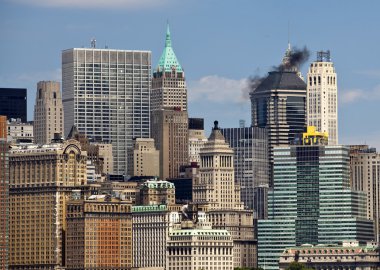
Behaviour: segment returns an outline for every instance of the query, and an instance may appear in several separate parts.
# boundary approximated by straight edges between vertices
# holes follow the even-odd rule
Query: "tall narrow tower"
[[[59,82],[51,81],[41,81],[37,83],[37,90],[35,107],[34,112],[34,121],[33,125],[35,140],[35,144],[49,144],[53,138],[55,133],[61,133],[63,136],[63,111],[62,100],[60,90],[60,86]]]
[[[187,91],[184,71],[177,58],[172,47],[171,34],[170,35],[169,25],[167,25],[166,37],[165,42],[165,47],[159,61],[158,65],[153,74],[151,96],[151,110],[154,111],[163,108],[180,107],[182,111],[187,111]]]
[[[316,126],[317,130],[321,132],[328,132],[329,145],[338,145],[338,115],[337,92],[337,75],[335,71],[334,65],[331,61],[330,55],[330,51],[321,51],[317,53],[317,60],[310,65],[307,77],[307,121],[309,126]]]
[[[0,115],[0,269],[8,269],[9,247],[9,183],[9,146],[7,140],[7,117]]]
[[[270,171],[270,187],[272,186],[273,178],[272,174],[273,166],[273,149],[277,146],[287,146],[293,142],[297,134],[304,132],[306,124],[306,85],[301,77],[297,67],[290,62],[291,50],[290,45],[286,52],[280,69],[269,72],[268,76],[261,82],[255,90],[250,93],[252,116],[252,126],[262,128],[266,128],[268,133],[268,142]]]
[[[158,65],[153,74],[151,96],[151,134],[155,141],[156,148],[160,151],[160,178],[164,179],[178,177],[179,173],[180,167],[188,163],[188,125],[187,102],[187,91],[184,72],[173,51],[169,26],[167,26],[165,47],[159,61]]]

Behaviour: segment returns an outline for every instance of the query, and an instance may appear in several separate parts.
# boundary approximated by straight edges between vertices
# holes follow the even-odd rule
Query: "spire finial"
[[[171,47],[171,37],[169,25],[169,23],[167,20],[167,25],[166,36],[165,47]]]

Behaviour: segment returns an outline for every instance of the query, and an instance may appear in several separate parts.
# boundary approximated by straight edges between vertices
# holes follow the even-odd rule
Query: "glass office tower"
[[[325,139],[313,144],[313,139],[307,139],[317,134],[314,130],[309,129],[305,135],[301,145],[297,145],[274,148],[274,188],[268,192],[268,220],[258,220],[258,255],[259,267],[267,269],[278,269],[278,258],[286,247],[297,246],[304,244],[335,244],[345,240],[370,241],[374,239],[372,222],[366,218],[366,193],[351,190],[349,180],[349,148],[345,146],[327,146],[327,135]]]
[[[133,147],[133,138],[150,138],[150,95],[151,73],[151,51],[132,51],[108,49],[86,48],[75,48],[62,51],[62,95],[64,111],[64,128],[66,136],[73,125],[76,125],[79,131],[95,139],[112,143],[114,163],[114,174],[127,174],[127,149]]]

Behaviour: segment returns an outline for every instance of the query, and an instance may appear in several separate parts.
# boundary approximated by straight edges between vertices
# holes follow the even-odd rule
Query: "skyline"
[[[247,127],[251,124],[250,101],[243,95],[248,77],[257,75],[262,76],[281,61],[288,44],[288,21],[290,25],[290,44],[299,48],[307,46],[311,52],[311,57],[301,70],[306,79],[308,64],[316,59],[316,51],[330,49],[338,77],[339,129],[339,142],[343,144],[359,144],[366,143],[380,149],[380,128],[375,113],[380,97],[380,68],[377,61],[380,55],[376,45],[380,39],[375,34],[380,21],[376,13],[380,4],[367,2],[359,3],[352,1],[345,2],[344,15],[340,3],[323,1],[318,7],[299,1],[290,1],[286,3],[240,1],[238,6],[235,2],[198,1],[180,3],[176,1],[167,0],[157,5],[155,1],[128,1],[113,0],[107,2],[109,7],[102,6],[102,1],[88,1],[52,1],[36,0],[28,1],[18,0],[13,3],[1,0],[0,23],[4,26],[0,31],[0,58],[3,64],[0,68],[0,87],[23,87],[28,89],[28,120],[32,120],[37,82],[41,80],[61,80],[61,51],[70,48],[90,47],[90,38],[97,38],[97,48],[103,48],[107,44],[110,49],[135,50],[152,50],[152,71],[157,65],[165,42],[166,20],[170,23],[174,51],[185,72],[188,86],[189,104],[189,117],[205,117],[205,130],[208,135],[213,121],[218,120],[222,128],[237,127],[240,119],[244,119]],[[326,13],[313,15],[318,10]]]

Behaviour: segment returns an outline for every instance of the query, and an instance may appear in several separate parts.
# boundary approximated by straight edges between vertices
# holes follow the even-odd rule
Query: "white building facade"
[[[307,120],[308,126],[315,126],[319,132],[328,132],[329,145],[338,145],[338,107],[337,84],[337,76],[334,65],[331,61],[329,51],[325,52],[322,51],[317,53],[317,60],[310,65],[307,77]]]
[[[120,174],[127,174],[127,149],[133,146],[133,138],[148,138],[150,134],[150,96],[151,74],[151,51],[134,51],[107,49],[85,48],[75,48],[62,51],[62,95],[65,119],[64,124],[65,134],[68,134],[71,127],[75,124],[79,131],[96,140],[111,143],[113,147],[114,167],[113,173]]]

